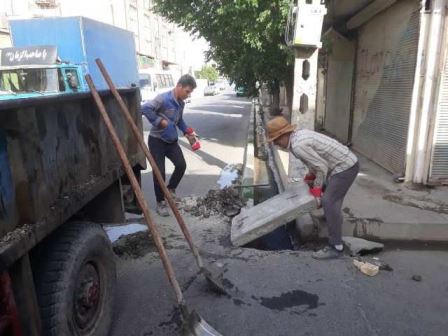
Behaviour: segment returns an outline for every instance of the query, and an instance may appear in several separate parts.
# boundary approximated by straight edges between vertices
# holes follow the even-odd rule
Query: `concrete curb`
[[[381,240],[411,241],[434,242],[448,242],[448,224],[432,223],[423,223],[419,224],[415,223],[370,223],[366,221],[351,222],[344,218],[343,230],[342,234],[346,236],[352,236],[366,239]],[[311,224],[317,233],[319,238],[328,238],[328,233],[327,226],[325,220],[319,220],[319,219]]]

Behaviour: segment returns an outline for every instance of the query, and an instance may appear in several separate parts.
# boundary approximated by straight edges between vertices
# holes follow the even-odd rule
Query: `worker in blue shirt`
[[[184,135],[190,135],[194,133],[193,129],[187,125],[183,119],[183,112],[185,104],[184,100],[188,98],[196,87],[195,79],[188,74],[181,76],[174,89],[157,95],[153,100],[146,103],[142,106],[142,112],[147,118],[152,126],[148,139],[148,146],[155,160],[164,180],[165,178],[165,158],[167,158],[173,163],[175,168],[167,186],[174,199],[176,199],[175,191],[181,180],[186,170],[186,163],[181,149],[178,143],[178,128],[182,131]],[[153,173],[154,188],[157,202],[156,212],[162,216],[169,216],[168,210],[162,190]]]

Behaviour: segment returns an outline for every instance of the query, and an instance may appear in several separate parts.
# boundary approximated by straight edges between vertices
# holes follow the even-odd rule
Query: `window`
[[[65,75],[69,88],[73,90],[73,91],[77,91],[79,88],[79,81],[78,74],[76,70],[77,69],[65,69]]]
[[[19,93],[34,92],[44,93],[45,92],[60,92],[60,82],[57,68],[28,68],[26,69],[10,69],[1,71],[1,85],[0,90],[2,91]]]
[[[151,87],[151,79],[150,75],[144,74],[140,74],[139,77],[139,84],[140,88]]]

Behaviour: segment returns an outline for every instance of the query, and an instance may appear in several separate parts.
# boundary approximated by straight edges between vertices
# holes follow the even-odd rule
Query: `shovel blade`
[[[188,318],[184,319],[183,324],[183,336],[223,336],[206,322],[199,314],[194,311],[192,311]]]
[[[202,273],[205,277],[210,289],[212,289],[215,293],[225,295],[229,295],[228,291],[226,289],[222,280],[222,276],[218,277],[217,276],[212,274],[208,269],[202,267],[201,271]]]

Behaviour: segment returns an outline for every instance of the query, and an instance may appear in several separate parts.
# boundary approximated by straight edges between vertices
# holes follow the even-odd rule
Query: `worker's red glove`
[[[189,127],[188,127],[185,132],[185,135],[196,135],[196,134],[193,128]]]
[[[311,188],[313,187],[315,179],[316,179],[316,177],[313,173],[310,173],[306,174],[304,178],[304,182]]]
[[[313,182],[316,178],[316,177],[313,173],[309,173],[305,175],[304,180],[306,182]]]
[[[320,187],[312,187],[314,188],[310,188],[309,190],[312,195],[317,198],[321,198],[322,196],[322,188]]]
[[[311,173],[307,173],[309,174],[306,174],[304,178],[304,182],[310,187],[313,187],[314,181],[316,178],[317,177],[313,174]]]

